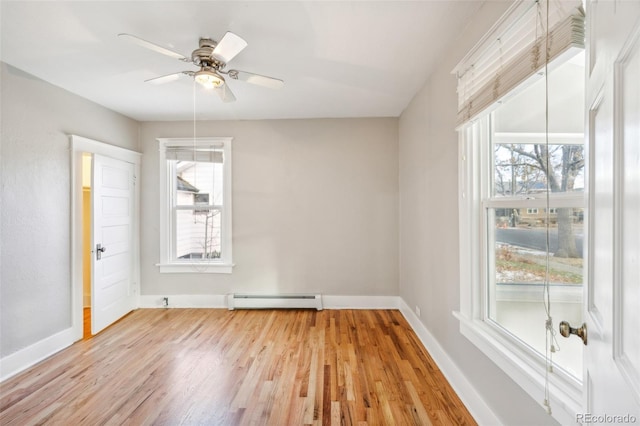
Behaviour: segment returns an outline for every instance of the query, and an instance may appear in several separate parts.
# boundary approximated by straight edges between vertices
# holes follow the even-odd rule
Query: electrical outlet
[[[419,318],[421,316],[421,312],[419,307],[416,304],[415,309],[416,314]]]

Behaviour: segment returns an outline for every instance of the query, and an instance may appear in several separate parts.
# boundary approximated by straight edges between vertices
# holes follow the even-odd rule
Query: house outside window
[[[158,139],[160,151],[160,177],[161,255],[160,272],[230,273],[232,269],[231,200],[231,137],[212,137],[210,138],[162,138]]]

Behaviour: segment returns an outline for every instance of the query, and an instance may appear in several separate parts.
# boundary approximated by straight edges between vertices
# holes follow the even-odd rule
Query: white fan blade
[[[178,72],[171,74],[167,75],[145,80],[146,83],[149,83],[157,85],[163,84],[175,81],[179,79],[179,77],[185,72]]]
[[[233,102],[237,99],[235,97],[229,88],[227,84],[224,84],[223,86],[214,89],[222,101],[226,103]]]
[[[169,49],[163,47],[130,34],[122,33],[117,36],[139,45],[143,47],[161,54],[186,62],[190,62],[190,60],[182,55]]]
[[[245,48],[247,45],[246,41],[237,35],[231,32],[226,32],[222,39],[218,43],[214,49],[211,56],[215,59],[223,62],[226,64]]]
[[[275,78],[252,73],[243,71],[235,70],[229,70],[228,75],[233,79],[244,81],[253,84],[269,88],[276,89],[283,87],[284,81],[280,79]]]

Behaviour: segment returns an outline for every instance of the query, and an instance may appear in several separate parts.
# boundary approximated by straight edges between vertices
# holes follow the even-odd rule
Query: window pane
[[[565,192],[584,191],[584,149],[582,144],[563,144],[549,145],[548,149],[544,144],[525,144],[517,143],[518,138],[514,136],[514,142],[494,143],[494,175],[493,196],[532,196],[545,194],[548,184],[550,192]],[[504,141],[508,136],[499,138]]]
[[[176,246],[175,259],[219,259],[221,256],[221,214],[220,210],[214,209],[175,210],[176,238]]]
[[[176,193],[176,205],[185,206],[190,206],[195,204],[202,205],[222,205],[223,201],[222,190],[223,186],[223,164],[210,162],[178,161],[171,161],[175,169],[176,180],[174,186]]]
[[[175,259],[217,259],[221,257],[220,220],[221,212],[217,209],[211,209],[212,205],[222,205],[222,163],[185,161],[173,161],[175,169],[176,206],[189,209],[177,209],[175,223],[176,243]]]
[[[489,317],[512,334],[542,354],[545,353],[546,332],[544,327],[546,316],[544,301],[544,285],[546,273],[547,221],[546,208],[497,208],[488,210],[491,227],[488,234],[492,239],[492,247],[489,251],[490,274],[489,279]],[[583,209],[558,208],[549,212],[549,275],[551,306],[555,329],[562,319],[577,324],[582,324],[583,254]],[[558,341],[561,350],[554,355],[554,361],[560,366],[578,377],[581,377],[581,360],[582,342],[578,339],[563,339]]]
[[[584,187],[584,58],[582,53],[574,58],[550,67],[547,81],[540,75],[533,75],[529,81],[505,100],[492,114],[492,150],[494,158],[492,196],[534,195],[545,191],[548,185],[550,192],[565,192],[582,191]]]

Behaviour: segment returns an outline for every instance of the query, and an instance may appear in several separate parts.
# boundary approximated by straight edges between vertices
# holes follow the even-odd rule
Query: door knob
[[[96,259],[100,261],[102,253],[106,252],[106,247],[104,247],[100,244],[97,244],[96,247]]]
[[[561,321],[559,325],[559,329],[560,333],[563,337],[569,337],[570,334],[574,334],[581,338],[584,344],[587,345],[587,326],[584,322],[579,328],[575,328],[571,327],[569,323],[565,321]]]

